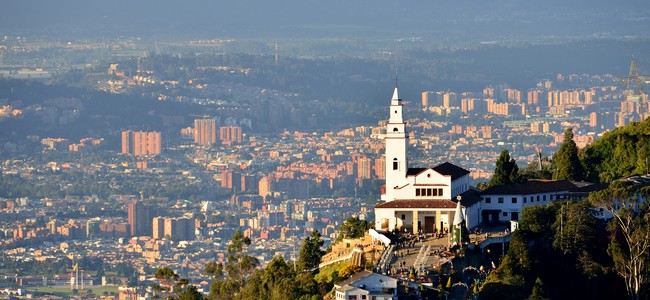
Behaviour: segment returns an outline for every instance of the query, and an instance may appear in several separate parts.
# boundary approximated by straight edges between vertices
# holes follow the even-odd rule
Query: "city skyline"
[[[467,295],[491,298],[569,295],[615,298],[632,294],[621,266],[628,246],[620,236],[627,233],[610,216],[619,212],[606,204],[621,186],[632,192],[627,200],[643,202],[649,181],[647,130],[650,119],[650,55],[650,3],[641,0],[605,1],[408,1],[257,1],[123,1],[35,0],[6,2],[0,13],[0,253],[0,294],[36,299],[57,293],[64,298],[112,299],[167,298],[217,299],[225,297],[291,299],[306,295],[312,299],[360,299],[373,293],[387,299],[451,296],[464,288]],[[543,261],[560,261],[552,271]],[[567,292],[567,282],[581,290]]]

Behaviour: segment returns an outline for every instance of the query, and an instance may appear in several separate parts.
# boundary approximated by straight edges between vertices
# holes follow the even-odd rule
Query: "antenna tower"
[[[644,94],[643,85],[643,80],[639,74],[637,66],[635,57],[633,55],[631,63],[628,77],[626,81],[626,92],[630,95],[639,95]]]
[[[278,45],[279,44],[275,43],[274,55],[275,60],[275,64],[278,64],[279,62],[279,54]]]
[[[536,147],[536,154],[538,161],[538,171],[541,171],[542,169],[542,156],[541,147],[537,146]]]

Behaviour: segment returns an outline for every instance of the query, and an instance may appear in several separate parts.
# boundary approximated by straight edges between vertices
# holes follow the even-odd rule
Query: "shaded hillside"
[[[594,182],[609,182],[617,178],[633,175],[646,174],[650,157],[650,118],[642,122],[634,122],[626,126],[617,128],[611,132],[607,133],[590,145],[585,148],[584,162],[587,169],[587,180]]]
[[[169,122],[164,122],[171,116],[176,116],[177,121],[191,113],[200,113],[199,107],[192,107],[186,104],[156,101],[151,98],[128,95],[119,95],[102,92],[55,85],[48,85],[35,81],[7,80],[0,80],[0,98],[3,102],[23,111],[23,116],[16,118],[0,119],[2,130],[0,134],[0,141],[8,141],[15,142],[30,135],[42,137],[63,137],[73,140],[88,137],[104,137],[108,138],[118,136],[120,131],[126,129],[164,131],[169,129]]]

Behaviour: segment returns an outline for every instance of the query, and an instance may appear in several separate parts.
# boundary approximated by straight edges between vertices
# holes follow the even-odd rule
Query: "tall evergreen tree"
[[[582,164],[578,155],[578,149],[576,144],[573,139],[574,136],[571,128],[567,128],[564,133],[564,140],[558,151],[554,160],[556,167],[553,177],[554,180],[571,180],[580,181],[585,179],[585,173]]]
[[[543,300],[550,299],[545,295],[546,293],[545,288],[542,280],[538,277],[535,282],[532,292],[528,299],[529,300]]]
[[[308,271],[312,269],[317,268],[320,263],[322,257],[324,253],[321,249],[324,242],[320,239],[322,237],[318,231],[314,230],[310,236],[306,238],[302,245],[300,249],[299,256],[297,263],[297,268],[299,272]]]
[[[510,157],[508,150],[504,149],[501,153],[498,159],[497,159],[493,177],[488,184],[488,186],[492,186],[504,184],[509,184],[516,183],[520,182],[519,169],[517,165],[515,160]]]

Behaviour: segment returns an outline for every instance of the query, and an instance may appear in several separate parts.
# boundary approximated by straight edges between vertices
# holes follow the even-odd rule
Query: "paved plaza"
[[[420,234],[416,235],[408,234],[401,234],[402,242],[398,243],[393,249],[386,267],[377,271],[401,279],[408,280],[410,268],[414,267],[417,272],[417,276],[416,281],[432,282],[437,284],[437,275],[431,276],[431,274],[439,273],[441,269],[449,271],[451,269],[461,270],[469,266],[464,266],[462,260],[453,260],[458,254],[450,250],[449,233],[439,237],[432,234]],[[502,237],[509,233],[506,231],[507,225],[488,227],[470,232],[470,243],[472,248],[476,247],[488,238]],[[478,268],[481,266],[472,266]]]

